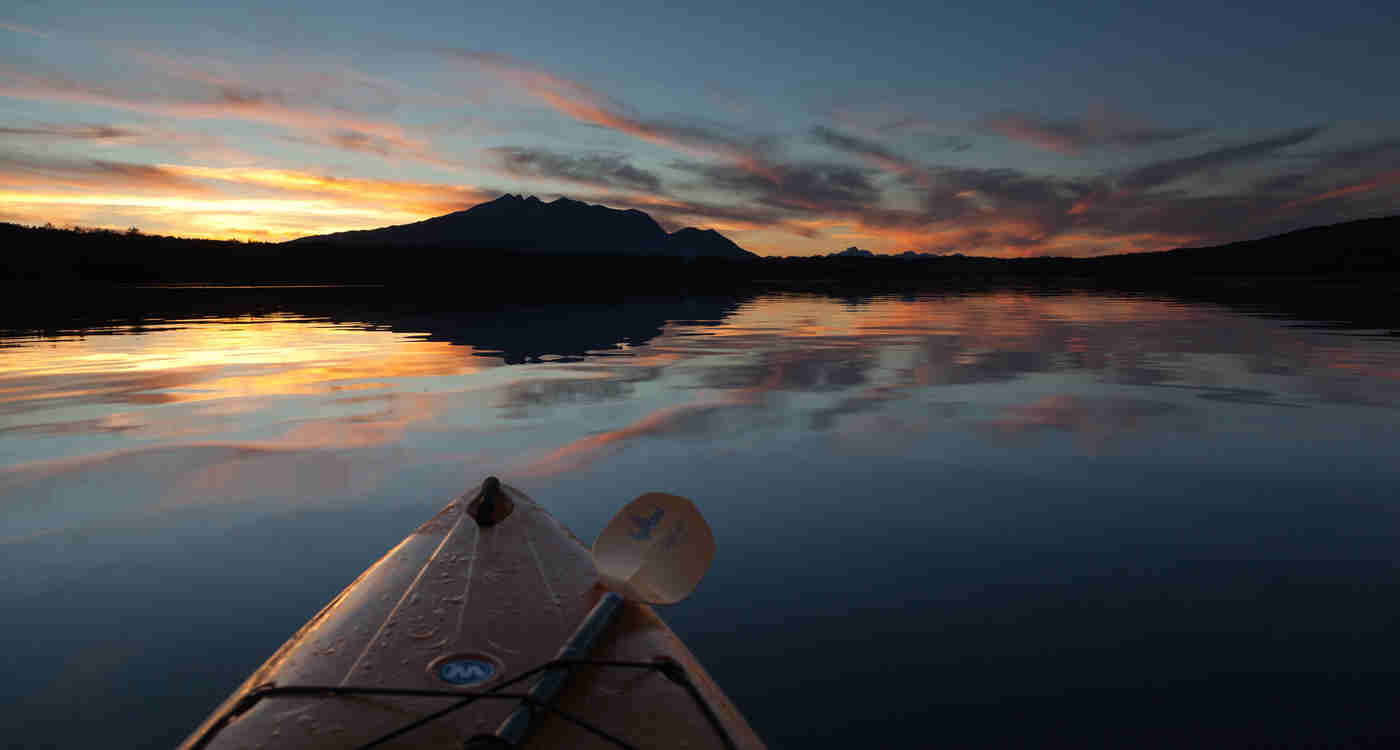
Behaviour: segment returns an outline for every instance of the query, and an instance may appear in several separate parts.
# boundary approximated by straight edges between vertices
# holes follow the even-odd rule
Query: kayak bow
[[[408,747],[455,748],[763,748],[763,744],[731,701],[648,604],[672,604],[692,592],[713,558],[714,544],[708,525],[690,500],[660,493],[646,493],[623,509],[600,536],[591,555],[571,533],[525,494],[492,478],[452,502],[376,562],[289,639],[183,742],[181,749],[305,747],[314,748]]]

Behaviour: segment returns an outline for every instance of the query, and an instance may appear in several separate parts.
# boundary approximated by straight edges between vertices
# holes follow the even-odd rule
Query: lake
[[[464,489],[492,473],[527,492],[586,540],[628,499],[655,489],[693,498],[718,538],[717,561],[695,596],[662,613],[773,747],[1076,745],[1120,746],[1359,745],[1400,738],[1395,708],[1400,661],[1400,339],[1391,331],[1306,320],[1263,307],[1124,293],[997,289],[888,294],[761,292],[734,296],[620,298],[588,303],[496,305],[400,299],[357,290],[183,289],[126,290],[116,301],[78,297],[0,322],[0,673],[0,730],[17,747],[169,747],[180,740],[289,635],[379,556]]]

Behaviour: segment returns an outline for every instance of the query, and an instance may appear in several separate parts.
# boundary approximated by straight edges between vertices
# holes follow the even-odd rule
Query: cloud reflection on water
[[[11,338],[0,362],[0,486],[10,498],[3,512],[30,530],[80,524],[99,515],[268,497],[294,504],[350,495],[412,466],[463,460],[524,476],[556,477],[619,458],[643,440],[685,440],[717,450],[740,435],[832,434],[833,461],[856,440],[867,443],[862,452],[894,452],[933,433],[959,434],[961,440],[1003,440],[1048,429],[1082,435],[1085,451],[1096,452],[1124,433],[1148,435],[1158,429],[1200,429],[1208,400],[1253,408],[1321,404],[1395,407],[1400,401],[1400,356],[1390,340],[1348,336],[1173,300],[1003,291],[987,294],[854,298],[790,295],[637,306],[585,306],[585,319],[603,326],[554,326],[570,317],[568,305],[532,312],[512,344],[510,320],[483,313],[379,315],[348,309],[328,318],[295,314],[176,320],[108,332],[121,335]],[[74,506],[68,499],[92,493],[96,478],[127,489],[122,502]],[[552,363],[546,355],[596,349],[620,341],[606,356]]]

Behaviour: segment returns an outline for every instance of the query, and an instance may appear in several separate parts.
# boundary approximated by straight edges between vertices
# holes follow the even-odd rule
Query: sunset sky
[[[457,210],[506,192],[573,198],[647,211],[668,227],[714,227],[759,254],[808,254],[858,246],[880,252],[921,251],[1008,255],[1087,255],[1229,241],[1324,223],[1400,213],[1400,13],[1385,3],[1142,3],[1140,8],[1084,3],[893,3],[880,10],[849,2],[564,3],[523,0],[474,7],[458,2],[245,2],[223,9],[196,3],[21,2],[0,11],[0,221],[85,225],[184,235],[273,240],[414,221]]]

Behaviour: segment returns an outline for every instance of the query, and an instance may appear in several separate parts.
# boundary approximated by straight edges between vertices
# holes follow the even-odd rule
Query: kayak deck
[[[466,510],[477,489],[457,498],[380,559],[298,631],[183,743],[182,748],[360,747],[456,703],[454,697],[500,689],[511,678],[549,663],[605,592],[588,551],[568,530],[520,491],[501,484],[514,508],[494,525],[480,526]],[[737,709],[649,605],[628,601],[587,658],[594,661],[651,662],[661,658],[679,666],[696,695],[658,669],[577,665],[555,705],[559,710],[639,748],[727,746],[764,747]],[[413,729],[379,746],[461,748],[467,737],[492,732],[521,704],[519,699],[482,698]],[[620,745],[553,712],[539,713],[525,747],[615,748]],[[309,687],[327,687],[430,691],[449,695],[268,694]],[[519,693],[530,687],[528,679],[501,692]]]

